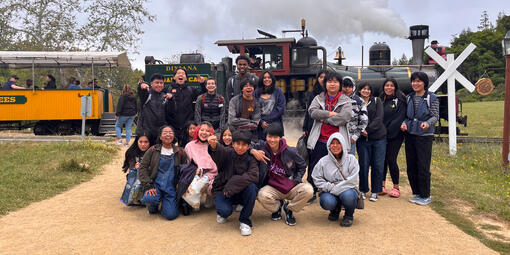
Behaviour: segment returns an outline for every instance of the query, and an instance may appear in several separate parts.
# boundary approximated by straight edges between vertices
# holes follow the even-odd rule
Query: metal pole
[[[32,87],[34,92],[35,90],[35,80],[34,67],[35,69],[34,64],[34,57],[32,60]]]
[[[86,96],[82,96],[82,99],[85,98],[85,106],[82,110],[82,125],[81,134],[82,142],[84,141],[85,135],[85,126],[87,113],[88,105],[88,97]]]
[[[506,60],[505,83],[505,93],[504,116],[504,122],[503,135],[502,158],[502,162],[503,166],[508,166],[509,162],[509,151],[510,119],[510,55],[505,55]]]
[[[94,61],[92,57],[92,66],[91,64],[92,72],[92,89],[94,90],[95,88],[94,77],[95,79],[94,74]]]
[[[364,63],[364,47],[362,44],[361,49],[361,66],[363,69]]]

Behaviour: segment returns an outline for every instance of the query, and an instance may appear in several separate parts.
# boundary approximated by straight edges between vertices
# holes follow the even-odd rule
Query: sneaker
[[[348,227],[352,226],[353,222],[353,217],[351,216],[352,217],[346,216],[344,216],[340,224],[340,226],[344,227]]]
[[[219,224],[223,224],[227,222],[227,218],[224,218],[219,215],[217,215],[217,221]]]
[[[413,197],[409,199],[409,202],[413,203],[417,203],[417,201],[421,199],[419,195],[414,195]]]
[[[430,196],[426,198],[421,198],[419,199],[415,202],[416,204],[424,206],[430,204],[431,202],[431,198]]]
[[[235,211],[237,212],[241,212],[243,208],[243,205],[239,204],[235,207]]]
[[[377,193],[371,193],[371,195],[369,199],[369,201],[376,202],[378,200],[378,196]]]
[[[119,145],[123,145],[122,139],[118,140],[116,144]]]
[[[366,192],[362,192],[361,195],[362,195],[362,199],[365,200],[366,200]]]
[[[312,197],[312,198],[307,201],[307,205],[309,205],[315,202],[317,197],[316,196],[315,191]]]
[[[289,203],[285,203],[283,207],[284,212],[285,210],[286,220],[286,224],[290,226],[292,226],[296,225],[296,220],[294,216],[293,217],[293,212],[289,209],[287,208],[288,204]]]
[[[148,214],[154,214],[158,213],[158,206],[156,205],[146,205],[147,210]]]
[[[328,220],[331,221],[335,221],[339,219],[340,212],[340,208],[334,210],[330,210],[330,214],[328,216]]]
[[[280,206],[276,212],[272,213],[271,218],[274,222],[275,221],[281,220],[282,216],[281,212],[282,210],[283,205],[283,201],[280,201]]]
[[[249,225],[242,223],[240,223],[240,231],[242,236],[246,236],[251,235],[251,227]]]

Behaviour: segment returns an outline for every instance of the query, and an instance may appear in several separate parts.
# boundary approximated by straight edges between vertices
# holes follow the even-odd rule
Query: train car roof
[[[33,51],[0,51],[0,66],[11,68],[30,68],[33,66],[39,68],[61,68],[92,66],[131,67],[130,62],[125,52],[55,52]]]
[[[260,39],[230,40],[221,40],[214,42],[219,46],[227,46],[227,47],[231,53],[239,53],[239,49],[238,45],[262,45],[266,44],[285,43],[289,43],[294,44],[295,42],[295,38],[258,38]]]

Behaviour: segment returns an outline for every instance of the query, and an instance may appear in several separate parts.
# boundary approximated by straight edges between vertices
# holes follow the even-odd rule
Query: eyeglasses
[[[165,131],[161,133],[164,135],[168,134],[172,135],[175,133],[171,131]]]

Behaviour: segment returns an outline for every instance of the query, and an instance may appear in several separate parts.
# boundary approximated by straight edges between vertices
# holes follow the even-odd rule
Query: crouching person
[[[313,170],[312,177],[317,188],[323,191],[320,197],[320,204],[323,209],[331,211],[327,219],[334,221],[338,219],[342,205],[345,209],[345,214],[340,224],[342,227],[348,227],[352,225],[354,211],[357,204],[358,196],[356,188],[359,182],[359,167],[358,162],[355,157],[343,149],[348,148],[346,139],[339,133],[335,133],[330,136],[327,143],[328,155],[321,158]]]
[[[308,200],[312,198],[314,191],[312,185],[307,183],[302,183],[302,178],[306,170],[306,164],[294,147],[287,146],[286,141],[283,137],[283,127],[278,123],[272,123],[265,129],[266,137],[266,141],[259,141],[251,152],[257,159],[263,160],[259,165],[260,169],[259,184],[261,188],[258,194],[257,200],[261,203],[263,207],[272,213],[271,218],[276,221],[282,219],[282,211],[285,212],[285,223],[291,226],[296,225],[296,220],[292,213],[298,212],[305,206]]]
[[[246,131],[236,131],[233,135],[233,148],[225,147],[217,142],[217,137],[213,135],[208,137],[209,148],[209,152],[216,164],[218,169],[218,174],[213,182],[212,191],[217,213],[217,222],[221,224],[226,222],[228,217],[233,213],[233,204],[239,204],[243,206],[239,218],[241,235],[246,236],[251,234],[252,223],[250,219],[254,206],[258,190],[257,186],[259,175],[258,162],[248,152],[251,140],[251,133]]]
[[[173,145],[174,137],[174,131],[172,127],[168,126],[163,126],[159,131],[159,138],[161,143],[155,145],[148,149],[143,158],[140,167],[139,178],[143,187],[144,195],[140,202],[146,205],[149,214],[154,214],[158,212],[158,208],[161,203],[161,213],[167,220],[172,220],[178,217],[179,213],[178,198],[176,186],[179,174],[178,171],[180,165],[186,163],[186,154],[178,147]]]

